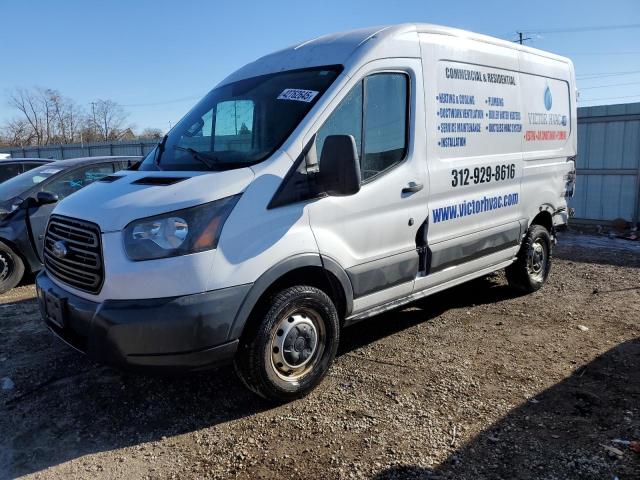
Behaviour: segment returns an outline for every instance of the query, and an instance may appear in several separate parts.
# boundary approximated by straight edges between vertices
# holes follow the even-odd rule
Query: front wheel
[[[518,290],[527,293],[531,293],[540,289],[545,282],[549,274],[551,266],[552,243],[550,234],[548,230],[542,226],[534,224],[529,228],[518,253],[516,261],[505,270],[506,275],[509,285]]]
[[[2,242],[0,242],[0,295],[16,287],[23,277],[25,269],[23,261],[9,246]]]
[[[257,327],[245,336],[236,355],[235,365],[236,371],[243,382],[250,390],[269,400],[278,402],[289,401],[304,396],[319,384],[327,373],[335,357],[339,340],[340,327],[337,311],[331,299],[321,290],[310,286],[295,286],[283,290],[270,299],[266,307],[266,312]]]

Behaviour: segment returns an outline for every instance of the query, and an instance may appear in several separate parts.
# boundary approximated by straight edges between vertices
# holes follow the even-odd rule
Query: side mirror
[[[44,205],[57,203],[59,199],[57,194],[51,192],[45,191],[39,191],[36,196],[36,201],[38,205]]]
[[[327,194],[331,196],[346,196],[355,194],[360,190],[361,182],[361,176],[360,165],[355,140],[353,136],[349,135],[331,135],[326,137],[323,146],[320,158],[319,173],[319,179],[322,187]]]

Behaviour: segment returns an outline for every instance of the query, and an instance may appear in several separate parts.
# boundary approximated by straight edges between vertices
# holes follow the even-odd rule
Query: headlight
[[[241,195],[235,195],[202,205],[137,220],[126,226],[123,233],[125,251],[129,259],[136,261],[155,259],[189,254],[216,248],[223,225]]]

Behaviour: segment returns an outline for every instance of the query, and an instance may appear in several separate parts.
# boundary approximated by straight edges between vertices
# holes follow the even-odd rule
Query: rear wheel
[[[24,274],[24,264],[21,258],[7,245],[1,242],[0,243],[0,294],[4,293],[13,288],[20,282]]]
[[[330,298],[322,291],[314,287],[306,286],[295,286],[284,290],[273,296],[266,306],[266,311],[257,327],[246,335],[236,355],[235,367],[239,376],[248,388],[266,399],[279,402],[292,400],[304,396],[320,383],[325,376],[335,357],[339,340],[339,322],[336,309]]]
[[[551,266],[552,243],[550,234],[548,230],[542,226],[534,224],[529,228],[518,253],[516,261],[505,270],[509,285],[518,290],[526,293],[530,293],[539,290],[545,282],[549,274]]]

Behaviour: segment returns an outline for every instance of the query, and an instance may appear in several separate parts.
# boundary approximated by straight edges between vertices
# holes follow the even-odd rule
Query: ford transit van
[[[195,370],[232,362],[246,386],[267,399],[285,401],[302,396],[316,386],[331,367],[344,326],[503,268],[511,285],[527,293],[540,289],[549,274],[555,230],[568,221],[567,197],[573,193],[577,130],[575,76],[570,59],[478,34],[426,24],[404,24],[324,36],[260,58],[227,77],[188,112],[135,170],[111,174],[58,204],[49,222],[44,245],[45,271],[37,277],[38,296],[45,324],[68,344],[98,361],[118,366],[160,370]]]

